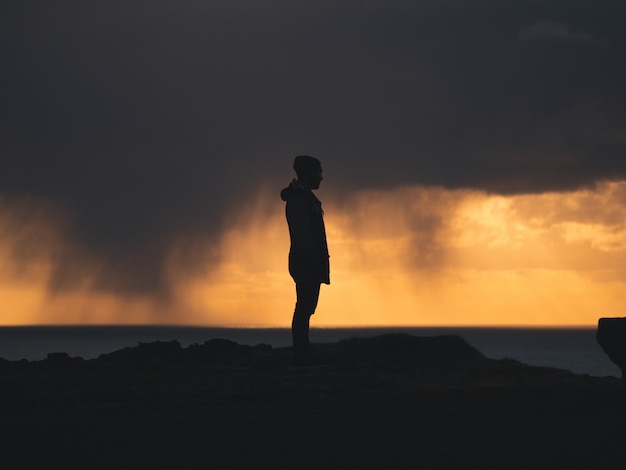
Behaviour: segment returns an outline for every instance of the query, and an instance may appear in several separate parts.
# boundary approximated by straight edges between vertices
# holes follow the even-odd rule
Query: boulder
[[[598,324],[596,338],[601,347],[608,356],[622,371],[622,379],[626,381],[626,318],[600,318]]]
[[[128,347],[106,354],[101,354],[98,358],[99,361],[118,364],[153,365],[174,364],[179,363],[184,360],[183,351],[179,342],[175,340],[170,341],[158,341],[147,343],[143,343],[139,342],[138,346]]]
[[[52,353],[48,353],[46,358],[48,362],[61,363],[67,363],[71,361],[70,357],[67,353],[63,352],[50,352]]]
[[[478,350],[471,346],[461,337],[454,335],[426,336],[420,337],[403,333],[391,333],[372,337],[360,337],[343,340],[334,345],[335,355],[343,362],[357,362],[363,366],[370,367],[374,365],[379,366],[415,366],[423,370],[448,370],[467,367],[469,362],[478,363],[487,360]]]

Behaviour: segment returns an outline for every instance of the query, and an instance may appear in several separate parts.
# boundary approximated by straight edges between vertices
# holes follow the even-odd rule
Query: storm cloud
[[[168,294],[164,266],[174,241],[191,269],[211,262],[211,245],[233,216],[263,188],[279,189],[290,179],[292,156],[308,152],[323,160],[328,187],[338,194],[342,191],[420,185],[475,189],[502,194],[523,194],[591,187],[599,181],[626,179],[626,113],[624,4],[611,1],[377,1],[263,2],[140,1],[117,2],[11,2],[0,20],[3,72],[0,76],[0,193],[3,208],[20,208],[23,218],[52,206],[63,228],[63,241],[54,255],[53,291],[69,288],[90,273],[94,288],[130,294]],[[6,210],[1,220],[22,220]],[[14,250],[14,257],[25,260],[24,250]]]

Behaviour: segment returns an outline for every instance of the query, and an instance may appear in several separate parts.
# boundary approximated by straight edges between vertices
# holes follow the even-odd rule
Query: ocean
[[[332,342],[355,336],[372,336],[394,332],[408,333],[418,336],[429,336],[447,334],[459,335],[486,356],[494,359],[511,358],[530,365],[555,367],[580,374],[621,377],[621,370],[612,363],[597,343],[595,337],[596,328],[499,328],[416,327],[412,328],[312,328],[310,336],[312,342]],[[183,347],[196,343],[201,344],[212,338],[229,339],[243,345],[269,344],[275,347],[289,346],[291,341],[290,330],[285,328],[228,328],[149,326],[38,326],[34,327],[0,327],[0,357],[12,361],[24,359],[31,361],[44,359],[49,352],[66,352],[71,356],[92,359],[100,355],[143,342],[178,340]]]

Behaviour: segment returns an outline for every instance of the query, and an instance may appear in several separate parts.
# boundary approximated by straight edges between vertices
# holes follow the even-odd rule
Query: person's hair
[[[293,167],[298,177],[304,176],[308,176],[317,172],[321,169],[321,162],[316,158],[306,155],[299,155],[294,159]]]

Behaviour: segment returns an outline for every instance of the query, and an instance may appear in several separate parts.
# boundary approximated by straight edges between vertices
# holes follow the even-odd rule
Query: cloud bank
[[[246,206],[265,188],[279,189],[293,176],[290,167],[294,155],[308,153],[323,160],[329,192],[338,204],[355,192],[417,186],[483,191],[504,196],[572,191],[626,178],[625,92],[623,54],[626,40],[621,23],[625,7],[616,2],[529,2],[391,1],[253,2],[141,1],[60,5],[42,1],[10,4],[1,20],[4,72],[0,77],[0,193],[4,200],[2,220],[10,220],[11,234],[5,236],[5,254],[17,271],[46,264],[50,272],[45,285],[48,291],[62,296],[78,288],[131,299],[160,298],[164,303],[176,297],[170,277],[174,258],[181,269],[200,275],[218,265],[220,241]],[[426,250],[438,257],[431,235],[424,233],[409,258]],[[408,214],[410,224],[435,224],[445,213],[423,220]],[[36,222],[43,239],[35,242],[30,229]]]

